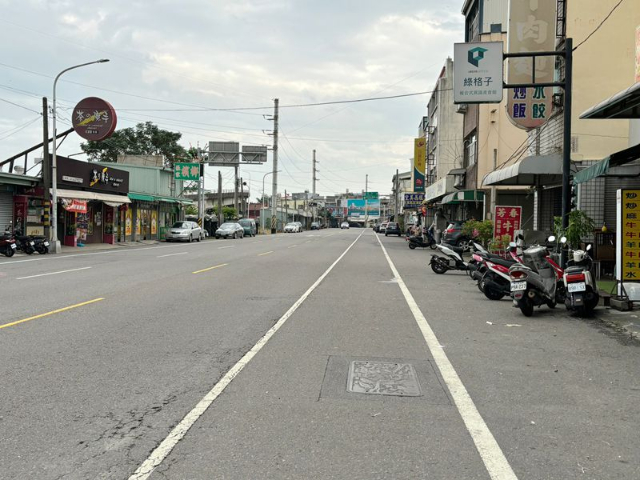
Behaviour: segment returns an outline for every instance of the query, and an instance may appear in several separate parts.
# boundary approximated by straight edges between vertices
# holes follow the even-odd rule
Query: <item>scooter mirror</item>
[[[549,236],[547,240],[548,240],[549,243],[554,242],[555,242],[556,238],[556,237],[552,235],[553,236]]]
[[[509,245],[510,248],[517,248],[517,244],[514,242],[510,242]]]
[[[590,251],[592,249],[592,245],[590,243],[586,248],[587,251]]]
[[[561,236],[560,242],[564,244],[566,243],[567,239],[564,235],[562,238]]]

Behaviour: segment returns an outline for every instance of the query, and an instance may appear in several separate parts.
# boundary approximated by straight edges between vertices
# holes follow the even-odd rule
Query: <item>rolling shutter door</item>
[[[13,217],[13,193],[4,191],[5,192],[0,191],[0,234],[4,233],[7,226],[12,223]]]

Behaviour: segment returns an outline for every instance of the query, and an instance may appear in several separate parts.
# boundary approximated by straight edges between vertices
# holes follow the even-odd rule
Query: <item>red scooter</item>
[[[8,257],[12,257],[17,249],[15,239],[12,235],[5,232],[5,235],[0,235],[0,253]]]

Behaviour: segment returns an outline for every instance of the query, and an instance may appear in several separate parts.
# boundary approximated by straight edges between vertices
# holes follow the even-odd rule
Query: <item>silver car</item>
[[[232,222],[223,223],[215,232],[215,236],[217,239],[221,238],[243,238],[244,234],[244,228],[238,223]]]
[[[165,238],[166,242],[179,241],[186,241],[191,242],[195,240],[200,241],[205,236],[201,228],[196,222],[186,221],[177,221],[167,231]]]

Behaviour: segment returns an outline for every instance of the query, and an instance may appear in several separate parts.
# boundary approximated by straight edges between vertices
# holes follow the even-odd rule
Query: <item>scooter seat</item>
[[[491,258],[487,260],[495,264],[503,266],[508,268],[516,263],[518,263],[513,260],[509,260],[502,258]]]

